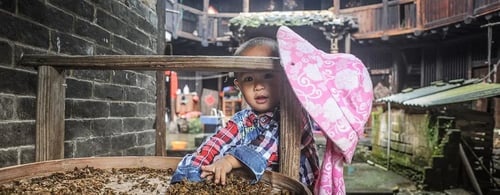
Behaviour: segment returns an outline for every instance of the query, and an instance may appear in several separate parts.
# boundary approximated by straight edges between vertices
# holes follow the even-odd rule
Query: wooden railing
[[[339,14],[345,14],[357,17],[359,24],[359,31],[353,35],[356,38],[375,38],[385,36],[397,35],[409,33],[413,33],[417,34],[422,31],[440,27],[463,21],[467,22],[473,18],[485,15],[500,10],[500,0],[394,0],[379,4],[339,10]]]
[[[228,20],[238,15],[238,13],[227,13],[209,14],[206,12],[184,5],[180,4],[176,4],[176,12],[177,16],[175,21],[166,21],[169,22],[175,22],[174,29],[174,35],[175,34],[181,37],[197,41],[208,43],[219,41],[228,41],[228,36],[226,35],[229,31],[230,33]]]
[[[282,71],[278,58],[258,57],[224,56],[167,56],[157,55],[143,56],[139,55],[93,56],[59,56],[37,55],[26,55],[20,60],[19,65],[32,66],[38,70],[38,77],[36,123],[36,139],[35,150],[37,161],[51,160],[64,158],[64,145],[65,81],[65,70],[75,69],[108,70],[158,70],[156,74],[157,99],[156,106],[156,156],[164,156],[166,152],[166,128],[164,124],[165,102],[165,93],[164,70],[197,71],[216,70],[220,72],[237,72],[260,71]],[[280,158],[280,172],[294,179],[299,179],[300,149],[301,138],[300,111],[301,105],[287,81],[283,79],[280,112],[280,144],[279,148]]]

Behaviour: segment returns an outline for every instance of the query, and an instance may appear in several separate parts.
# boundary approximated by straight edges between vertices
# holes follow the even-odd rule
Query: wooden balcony
[[[462,22],[469,23],[475,18],[487,15],[496,12],[500,10],[500,0],[394,0],[392,1],[384,1],[383,3],[339,10],[339,14],[352,15],[358,19],[359,27],[358,32],[353,35],[354,38],[359,39],[382,38],[388,36],[393,36],[411,33],[418,36],[424,31],[437,28],[456,23]]]
[[[167,17],[172,20],[167,20],[167,31],[172,32],[174,38],[180,37],[183,38],[201,42],[205,45],[212,43],[224,41],[229,41],[230,36],[229,23],[230,19],[238,15],[238,13],[224,13],[210,14],[201,10],[184,5],[177,3],[173,4],[171,9],[167,9]],[[170,13],[170,18],[168,15]]]

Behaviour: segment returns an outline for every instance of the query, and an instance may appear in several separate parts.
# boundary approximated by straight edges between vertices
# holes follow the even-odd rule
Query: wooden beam
[[[280,107],[281,111],[280,132],[279,150],[280,166],[280,173],[284,174],[294,179],[299,179],[300,157],[300,150],[302,131],[301,126],[303,121],[301,117],[302,112],[301,105],[286,78],[284,77],[282,87],[283,85],[281,103]]]
[[[278,70],[279,66],[279,58],[269,57],[254,57],[232,56],[174,56],[152,55],[118,55],[96,56],[61,56],[39,55],[25,55],[18,64],[33,67],[50,65],[57,68],[74,69],[97,69],[120,70],[158,70],[189,71],[206,71],[233,72],[243,72],[267,70]]]
[[[36,134],[35,157],[35,161],[44,161],[64,158],[64,132],[65,100],[65,79],[64,72],[56,69],[50,66],[40,66],[38,69],[38,88],[37,99],[36,122]]]
[[[164,71],[156,71],[156,131],[155,148],[155,152],[156,156],[166,156],[166,130],[165,115],[167,114],[165,111],[166,103],[165,80],[165,76]]]

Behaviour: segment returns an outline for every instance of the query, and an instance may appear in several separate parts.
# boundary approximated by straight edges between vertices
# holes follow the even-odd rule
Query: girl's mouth
[[[265,103],[267,102],[268,98],[267,96],[258,96],[254,98],[256,102],[256,103],[260,104]]]

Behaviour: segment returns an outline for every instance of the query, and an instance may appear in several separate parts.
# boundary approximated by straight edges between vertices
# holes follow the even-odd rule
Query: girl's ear
[[[237,89],[240,90],[240,88],[239,83],[237,79],[234,79],[233,83],[234,83]]]

